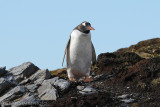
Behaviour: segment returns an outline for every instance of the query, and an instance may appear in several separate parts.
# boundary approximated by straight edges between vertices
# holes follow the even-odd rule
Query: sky
[[[128,46],[135,44],[140,41],[160,37],[160,0],[77,0],[79,1],[73,0],[1,0],[0,3],[0,66],[6,66],[8,70],[12,67],[17,66],[25,62],[29,61],[33,63],[41,69],[45,69],[54,70],[62,67],[62,61],[66,44],[73,29],[82,22],[86,21],[90,22],[95,29],[94,31],[91,31],[92,37],[92,41],[94,45],[96,51],[97,57],[100,53],[113,52],[120,48],[130,47]],[[66,62],[64,66],[66,66]]]

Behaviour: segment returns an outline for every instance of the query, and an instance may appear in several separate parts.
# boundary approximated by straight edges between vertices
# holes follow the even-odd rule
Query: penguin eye
[[[85,23],[86,26],[91,26],[90,23]]]

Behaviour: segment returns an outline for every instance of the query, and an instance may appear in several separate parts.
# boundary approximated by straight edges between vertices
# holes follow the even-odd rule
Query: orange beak
[[[95,30],[93,27],[89,27],[90,30]]]

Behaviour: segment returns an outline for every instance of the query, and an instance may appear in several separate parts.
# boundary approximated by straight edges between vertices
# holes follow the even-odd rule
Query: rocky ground
[[[15,107],[27,106],[56,107],[112,107],[159,107],[160,105],[160,57],[159,58],[160,38],[155,38],[157,39],[153,39],[140,42],[139,43],[128,48],[124,48],[112,53],[103,53],[98,56],[96,66],[93,66],[92,69],[91,74],[94,80],[94,81],[89,83],[85,83],[81,81],[73,83],[68,81],[66,70],[65,68],[56,70],[55,71],[43,70],[40,69],[32,63],[30,62],[23,63],[23,64],[8,70],[4,67],[0,68],[0,105],[6,107],[10,106]]]

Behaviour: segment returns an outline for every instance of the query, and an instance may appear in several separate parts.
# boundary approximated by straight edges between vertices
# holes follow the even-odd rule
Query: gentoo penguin
[[[65,50],[65,53],[63,58],[62,67],[63,65],[63,64],[65,56],[66,54],[67,71],[69,80],[72,81],[74,81],[82,77],[84,77],[84,82],[88,82],[93,81],[92,78],[88,77],[90,76],[90,72],[91,64],[95,64],[96,62],[96,56],[94,47],[91,41],[91,35],[90,30],[94,30],[94,29],[89,22],[84,21],[76,27],[74,29],[71,34]]]

